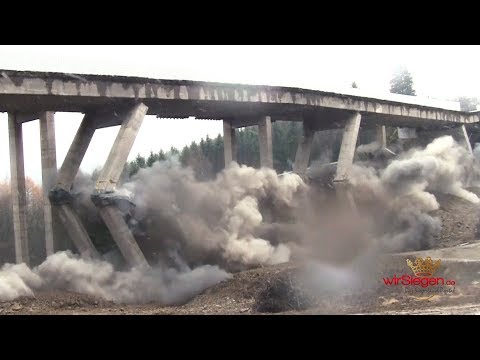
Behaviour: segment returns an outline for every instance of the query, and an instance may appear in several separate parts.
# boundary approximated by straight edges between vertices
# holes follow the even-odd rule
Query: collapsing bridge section
[[[348,187],[348,179],[354,156],[359,130],[364,129],[376,129],[380,147],[386,147],[385,125],[419,129],[419,134],[449,133],[469,147],[468,137],[464,125],[479,122],[478,112],[469,113],[393,101],[295,88],[260,86],[93,75],[29,72],[0,70],[0,111],[8,112],[11,176],[16,262],[29,263],[22,130],[22,123],[40,118],[42,171],[45,229],[45,244],[47,256],[55,252],[52,218],[57,214],[79,253],[85,258],[98,258],[99,254],[81,221],[72,206],[73,198],[71,192],[73,183],[96,129],[120,124],[120,129],[96,184],[95,190],[91,198],[129,266],[148,266],[147,262],[123,218],[131,203],[115,192],[119,179],[145,115],[155,115],[160,118],[205,118],[223,121],[225,166],[236,159],[235,129],[248,126],[257,126],[259,135],[260,166],[273,168],[272,133],[272,122],[280,120],[303,122],[303,134],[298,146],[293,171],[304,177],[308,166],[315,132],[330,129],[343,128],[343,136],[334,183],[339,195],[354,206]],[[57,174],[54,116],[55,111],[83,112],[84,117],[64,161]]]
[[[130,109],[119,113],[117,116],[121,118],[122,125],[105,164],[96,183],[95,193],[91,195],[93,203],[99,208],[99,212],[121,252],[130,266],[146,266],[147,262],[123,218],[122,212],[117,205],[115,193],[116,186],[146,112],[147,108],[142,102]],[[53,204],[58,207],[61,220],[78,250],[83,256],[97,258],[98,254],[87,232],[72,207],[70,190],[82,160],[96,128],[91,124],[95,122],[95,115],[86,114],[81,124],[60,171],[57,184],[50,192],[50,199]]]

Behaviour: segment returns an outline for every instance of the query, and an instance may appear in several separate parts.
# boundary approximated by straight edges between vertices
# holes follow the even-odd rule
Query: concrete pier
[[[40,114],[40,130],[41,152],[42,176],[43,201],[44,213],[45,240],[46,252],[47,257],[55,252],[54,240],[53,217],[52,208],[49,197],[49,191],[55,184],[57,173],[55,134],[54,113],[52,112],[44,112]]]
[[[312,128],[309,122],[303,121],[303,134],[300,140],[297,150],[294,165],[293,171],[301,176],[304,176],[306,172],[309,163],[312,146],[315,132]]]
[[[149,265],[138,245],[126,223],[120,210],[114,206],[106,206],[99,209],[101,217],[110,231],[120,251],[129,265],[133,267],[144,267]]]
[[[336,174],[334,181],[344,181],[348,179],[348,174],[350,170],[352,165],[356,147],[361,120],[361,114],[357,112],[350,116],[346,123],[343,135],[337,167]]]
[[[29,251],[27,231],[26,208],[26,195],[24,167],[23,144],[22,127],[22,123],[17,121],[17,117],[15,113],[8,113],[9,142],[10,158],[11,182],[11,192],[13,208],[14,242],[15,240],[15,255],[16,263],[25,263],[29,266]]]
[[[449,131],[447,131],[447,134],[451,135],[454,139],[456,141],[462,146],[464,146],[470,154],[473,154],[473,152],[469,138],[467,131],[464,125],[463,125],[453,128]]]
[[[387,147],[386,130],[385,126],[383,125],[379,125],[376,129],[376,139],[377,143],[379,143],[381,149],[383,149]]]
[[[95,117],[87,113],[84,117],[66,156],[59,171],[56,187],[69,192],[80,167],[82,161],[96,129],[94,125]]]
[[[99,254],[95,248],[88,234],[81,221],[76,213],[72,208],[70,204],[63,204],[56,206],[59,217],[76,248],[83,258],[99,258]]]
[[[235,128],[232,124],[232,120],[223,120],[223,131],[224,147],[224,151],[225,167],[227,167],[232,161],[236,161],[236,145],[235,132]]]
[[[259,121],[258,126],[259,145],[260,151],[260,167],[266,167],[273,168],[273,162],[272,141],[271,116],[262,116]]]
[[[358,112],[353,114],[347,119],[343,135],[337,166],[336,175],[334,179],[334,185],[337,197],[339,200],[341,205],[344,206],[354,214],[358,216],[358,211],[348,181],[348,177],[351,167],[352,167],[361,120],[361,116]]]
[[[132,109],[125,114],[121,127],[105,164],[101,172],[96,184],[95,194],[92,195],[92,199],[100,195],[114,192],[122,171],[139,130],[148,109],[143,103],[139,103]],[[148,264],[123,218],[122,212],[115,206],[109,205],[99,207],[99,211],[101,216],[113,237],[122,254],[130,266],[144,266]]]
[[[115,189],[129,154],[144,118],[147,112],[148,107],[142,103],[140,103],[124,115],[122,124],[105,164],[98,178],[96,186],[96,191],[101,192],[107,192],[114,191]]]
[[[58,215],[71,240],[82,256],[89,258],[94,258],[99,256],[87,232],[78,216],[72,208],[71,204],[70,191],[81,164],[95,131],[94,121],[96,117],[86,114],[83,119],[81,124],[71,145],[59,172],[56,185],[49,193],[50,200],[58,211]]]

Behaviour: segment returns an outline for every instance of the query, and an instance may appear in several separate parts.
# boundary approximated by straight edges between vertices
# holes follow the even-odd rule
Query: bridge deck
[[[456,124],[466,124],[480,121],[478,112],[471,113],[378,99],[297,88],[219,83],[178,80],[165,80],[133,77],[22,71],[0,70],[0,112],[13,111],[25,113],[24,122],[35,117],[31,115],[41,111],[87,112],[98,111],[109,113],[123,106],[130,106],[136,101],[141,100],[149,107],[148,114],[166,118],[183,118],[191,116],[202,119],[232,119],[237,127],[256,124],[259,115],[270,115],[273,120],[283,120],[300,121],[306,118],[314,119],[319,128],[333,128],[343,126],[345,118],[352,110],[362,113],[362,125],[376,125],[381,124],[401,126],[416,126],[428,128],[435,128]],[[116,119],[106,115],[104,122],[98,126],[116,125]]]

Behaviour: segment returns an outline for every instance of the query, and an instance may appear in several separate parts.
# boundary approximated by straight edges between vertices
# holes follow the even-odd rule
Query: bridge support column
[[[348,176],[352,166],[356,147],[361,120],[361,116],[360,113],[356,112],[347,120],[344,131],[337,166],[336,175],[334,179],[334,185],[337,195],[341,204],[346,204],[352,212],[356,214],[358,213],[356,205],[348,183]]]
[[[454,134],[452,134],[453,138],[461,145],[465,147],[470,154],[473,154],[473,152],[469,138],[465,125],[461,125],[461,126],[454,129]]]
[[[110,231],[119,249],[129,265],[133,267],[140,266],[144,267],[149,265],[148,264],[143,254],[124,219],[121,211],[114,206],[108,206],[99,208],[101,217]]]
[[[69,192],[80,167],[82,161],[87,151],[89,145],[92,139],[96,129],[94,123],[94,117],[90,114],[86,114],[83,119],[60,169],[57,179],[56,187]]]
[[[14,240],[15,244],[15,255],[16,263],[25,263],[29,266],[29,253],[26,216],[26,193],[24,167],[23,144],[22,123],[18,121],[17,117],[15,113],[8,113],[9,142],[10,159],[11,181],[11,191],[13,210]]]
[[[334,179],[336,182],[348,180],[348,174],[352,166],[357,142],[361,119],[360,113],[356,112],[347,120],[343,135],[337,166],[336,175]]]
[[[87,232],[78,216],[72,207],[71,203],[72,199],[70,191],[76,175],[95,131],[94,120],[90,114],[86,114],[83,119],[79,128],[59,171],[55,187],[50,191],[49,196],[50,200],[57,209],[59,218],[76,248],[83,257],[90,258],[95,258],[99,256]]]
[[[387,144],[386,137],[386,129],[384,125],[378,125],[376,129],[376,140],[378,144],[379,142],[380,148],[381,149],[382,149],[386,148]]]
[[[223,120],[223,131],[224,147],[224,151],[225,167],[227,167],[232,161],[236,161],[236,146],[235,129],[233,125],[231,120]]]
[[[55,135],[54,112],[44,112],[40,114],[40,130],[41,152],[42,174],[43,203],[44,213],[45,243],[47,256],[51,255],[55,252],[54,239],[53,217],[52,208],[49,197],[49,192],[55,184],[57,173],[56,150]]]
[[[295,173],[303,177],[306,173],[310,157],[314,136],[315,132],[312,128],[311,124],[304,120],[303,123],[303,134],[298,145],[293,170]]]
[[[102,202],[104,195],[114,193],[117,184],[144,117],[147,113],[148,107],[142,103],[139,103],[125,115],[121,127],[105,164],[96,183],[96,187],[95,194],[92,195],[92,200],[97,204]],[[149,266],[144,256],[129,229],[119,209],[109,203],[105,206],[98,206],[101,217],[110,231],[116,243],[127,262],[131,266]]]
[[[272,136],[271,121],[270,116],[262,116],[258,124],[259,143],[260,153],[260,167],[266,167],[273,168]]]

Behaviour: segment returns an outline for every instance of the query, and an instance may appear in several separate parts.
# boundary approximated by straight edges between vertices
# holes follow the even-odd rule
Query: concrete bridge
[[[22,122],[40,119],[42,173],[44,200],[46,255],[54,253],[52,218],[52,206],[56,207],[60,219],[80,254],[85,257],[95,258],[99,256],[88,234],[71,204],[70,190],[83,158],[96,129],[111,126],[122,125],[97,182],[92,199],[128,264],[132,266],[147,266],[147,262],[124,220],[123,214],[118,205],[119,198],[115,196],[115,188],[145,115],[156,115],[160,118],[187,118],[193,116],[200,119],[223,120],[226,165],[235,159],[235,129],[248,126],[259,126],[260,166],[273,167],[271,123],[278,120],[303,122],[304,133],[298,147],[294,167],[295,173],[304,174],[308,165],[314,133],[325,129],[344,128],[335,181],[341,194],[353,161],[359,128],[377,128],[377,140],[384,148],[386,144],[385,126],[411,127],[428,131],[448,132],[471,150],[464,124],[479,122],[479,112],[470,113],[385,100],[296,88],[215,83],[194,81],[164,80],[130,77],[0,70],[0,112],[8,112],[11,177],[13,205],[16,261],[29,263],[26,224],[26,202],[22,132]],[[56,111],[69,112],[81,112],[85,115],[63,163],[57,173],[54,116]]]

